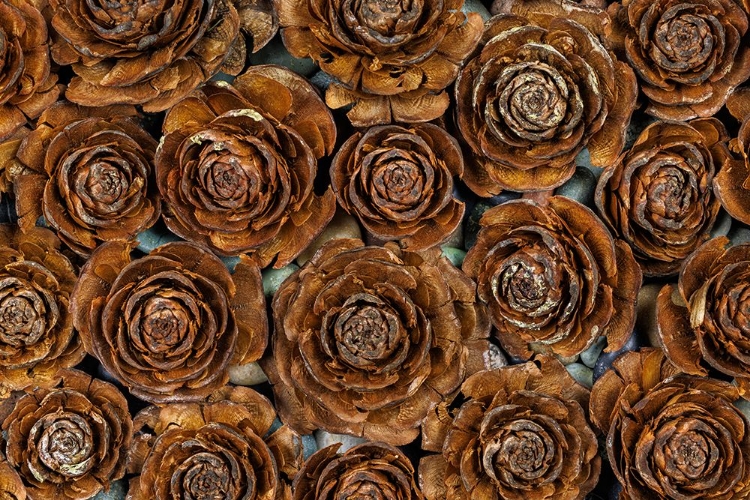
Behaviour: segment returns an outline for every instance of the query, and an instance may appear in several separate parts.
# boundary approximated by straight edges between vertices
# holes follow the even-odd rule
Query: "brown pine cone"
[[[336,127],[330,112],[307,80],[281,66],[253,66],[230,85],[217,83],[205,86],[169,110],[163,126],[164,137],[156,157],[157,183],[166,205],[164,218],[171,231],[183,238],[206,246],[223,255],[252,254],[263,268],[275,260],[275,267],[287,266],[323,230],[335,213],[335,198],[330,188],[320,197],[313,191],[318,159],[332,152],[336,137]]]
[[[97,246],[106,241],[133,241],[137,234],[153,225],[160,216],[160,200],[153,176],[153,165],[157,142],[143,129],[135,108],[128,106],[110,106],[98,108],[85,108],[61,101],[46,110],[39,119],[34,130],[19,143],[14,155],[4,166],[6,176],[13,184],[20,228],[29,232],[42,214],[49,227],[55,230],[62,241],[80,256],[88,257]]]
[[[60,252],[61,244],[53,232],[43,228],[33,228],[25,235],[14,225],[0,225],[0,397],[4,397],[9,389],[20,389],[39,384],[51,379],[59,369],[73,367],[83,360],[85,351],[79,337],[74,331],[69,306],[77,276],[76,270],[69,260]]]
[[[318,428],[398,445],[413,442],[428,411],[459,387],[465,376],[484,367],[482,357],[488,347],[489,322],[483,306],[475,302],[475,285],[434,248],[420,253],[401,252],[392,242],[383,247],[365,247],[360,240],[338,238],[323,246],[310,261],[285,281],[273,297],[275,328],[272,353],[262,359],[262,365],[273,386],[277,407],[282,420],[300,433],[308,433]]]
[[[510,499],[517,500],[583,500],[597,483],[601,466],[596,437],[587,420],[589,391],[575,382],[558,360],[547,356],[538,356],[535,361],[478,373],[468,378],[462,386],[461,392],[466,399],[452,416],[444,410],[432,414],[425,425],[422,444],[423,448],[442,453],[422,458],[419,465],[420,484],[428,500]]]
[[[94,379],[79,370],[62,370],[51,384],[26,389],[24,393],[7,400],[0,406],[0,420],[2,424],[0,447],[5,454],[9,465],[13,467],[23,481],[27,498],[42,500],[51,499],[86,500],[109,488],[112,481],[122,478],[125,472],[126,455],[132,443],[133,425],[125,398],[113,384]],[[0,482],[8,478],[4,475]]]
[[[606,336],[608,341],[607,353],[623,347],[634,327],[636,298],[641,284],[641,271],[628,246],[622,240],[615,240],[592,211],[576,201],[560,196],[552,196],[543,205],[530,200],[521,200],[504,203],[485,212],[480,221],[481,226],[475,246],[470,249],[463,264],[464,273],[477,281],[479,299],[488,305],[499,342],[513,356],[528,360],[536,352],[554,353],[560,356],[573,356],[587,349],[601,336]]]
[[[231,275],[221,260],[208,251],[196,245],[183,242],[171,243],[158,247],[145,257],[131,260],[131,246],[116,241],[103,245],[94,252],[82,270],[72,296],[71,312],[87,351],[101,362],[105,369],[137,397],[150,402],[164,403],[202,400],[228,382],[228,364],[242,364],[257,360],[267,345],[267,321],[260,272],[257,266],[243,256]]]
[[[128,459],[128,472],[138,475],[131,480],[127,500],[207,499],[236,500],[286,500],[291,498],[290,482],[302,464],[302,442],[300,436],[284,425],[269,434],[276,413],[268,400],[251,389],[240,387],[228,387],[213,396],[209,403],[173,403],[161,407],[151,406],[138,413],[134,419],[135,433],[134,444]]]

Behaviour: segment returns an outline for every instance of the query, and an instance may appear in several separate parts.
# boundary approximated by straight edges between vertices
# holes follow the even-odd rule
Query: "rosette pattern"
[[[699,117],[711,117],[725,104],[729,94],[750,76],[750,47],[745,39],[748,28],[748,19],[738,2],[730,0],[634,0],[614,4],[609,8],[614,20],[613,41],[625,55],[638,76],[641,90],[649,100],[646,112],[659,118],[684,121]]]
[[[726,382],[681,374],[665,360],[662,352],[653,348],[626,354],[614,361],[613,368],[605,373],[594,385],[590,399],[592,419],[607,436],[607,451],[612,468],[623,489],[620,497],[630,500],[700,499],[704,500],[746,498],[750,492],[750,438],[748,421],[732,403],[740,397],[737,388]]]
[[[142,104],[145,112],[157,112],[167,109],[221,70],[231,74],[238,74],[245,65],[246,51],[244,38],[240,34],[241,19],[234,2],[230,0],[215,0],[176,2],[158,1],[146,3],[135,1],[89,4],[80,0],[50,0],[51,24],[56,33],[51,48],[52,57],[59,65],[71,65],[76,75],[68,85],[66,96],[69,101],[88,106],[98,106],[114,104]]]
[[[551,357],[540,356],[533,362],[480,372],[471,376],[463,384],[461,390],[466,399],[452,418],[447,412],[439,412],[432,415],[423,435],[423,448],[443,453],[422,458],[419,466],[421,486],[428,500],[450,500],[549,499],[572,500],[583,499],[594,487],[599,478],[601,460],[597,452],[596,436],[587,421],[589,391],[575,382],[560,362]]]
[[[354,214],[371,234],[383,240],[398,240],[403,247],[409,250],[419,250],[439,244],[447,239],[460,224],[465,210],[464,204],[453,197],[453,177],[463,175],[463,158],[457,142],[444,130],[432,124],[416,124],[408,128],[392,125],[371,128],[364,132],[356,132],[341,146],[330,168],[331,181],[339,204],[350,214]]]
[[[37,4],[24,0],[1,0],[0,5],[0,140],[7,139],[30,119],[36,119],[43,110],[57,99],[61,91],[61,86],[56,85],[57,77],[51,70],[47,24]]]
[[[659,336],[667,357],[683,371],[695,375],[707,375],[705,363],[723,373],[737,378],[743,391],[750,390],[750,363],[747,358],[750,351],[750,258],[750,244],[743,244],[727,248],[729,242],[724,236],[709,241],[697,249],[686,261],[680,273],[677,290],[673,285],[664,285],[657,299],[657,313]]]
[[[608,339],[607,353],[624,346],[634,327],[636,298],[641,282],[641,272],[629,247],[622,240],[614,240],[604,225],[589,209],[577,202],[561,196],[552,196],[543,205],[526,199],[504,203],[485,212],[480,221],[481,228],[475,246],[470,249],[463,264],[463,269],[469,277],[477,281],[479,299],[488,305],[499,342],[512,356],[527,359],[535,352],[551,352],[561,356],[572,356],[580,353],[603,335]]]
[[[721,205],[713,190],[714,174],[722,167],[732,161],[726,143],[728,135],[722,123],[713,118],[693,120],[689,123],[661,121],[649,125],[640,135],[632,147],[617,162],[602,173],[597,186],[595,198],[597,207],[602,218],[611,230],[630,245],[637,260],[646,276],[661,276],[676,273],[687,256],[709,237]]]
[[[462,13],[463,0],[433,1],[383,0],[365,0],[358,2],[335,0],[273,0],[278,12],[282,38],[289,52],[296,57],[311,57],[324,71],[336,79],[327,89],[326,102],[334,109],[354,105],[347,115],[354,126],[361,127],[398,122],[409,123],[430,121],[443,115],[449,104],[449,97],[445,90],[455,79],[464,60],[475,47],[482,33],[482,19],[477,13]]]
[[[13,184],[20,227],[26,232],[32,229],[41,215],[67,246],[85,258],[102,242],[117,240],[133,240],[137,234],[155,223],[160,213],[160,201],[153,177],[153,164],[157,143],[141,126],[135,109],[128,106],[114,106],[98,108],[84,108],[65,102],[58,102],[46,110],[39,119],[34,130],[20,142],[14,156],[4,164],[5,175]]]
[[[163,403],[202,400],[228,382],[228,363],[241,364],[257,360],[267,346],[267,320],[259,268],[242,256],[232,276],[220,259],[201,247],[185,242],[170,243],[157,248],[145,257],[131,260],[131,245],[118,242],[103,244],[88,260],[74,289],[71,310],[87,351],[98,359],[107,371],[130,390],[133,395],[147,401]]]
[[[29,499],[43,499],[62,498],[73,500],[89,499],[109,487],[112,481],[122,478],[125,472],[126,455],[133,438],[133,425],[125,398],[114,385],[95,379],[77,370],[66,370],[59,373],[55,381],[49,385],[26,389],[25,393],[5,401],[0,407],[2,426],[0,445],[7,458],[7,462],[19,474]],[[8,477],[3,475],[2,482]]]
[[[750,205],[746,202],[750,196],[750,113],[743,118],[738,116],[742,122],[737,137],[730,141],[730,148],[740,155],[740,159],[732,159],[726,163],[715,178],[714,183],[714,188],[716,195],[720,200],[723,207],[732,217],[746,224],[750,224]],[[750,108],[750,92],[743,92],[739,94],[744,102],[741,106]]]
[[[396,445],[408,443],[415,439],[427,412],[459,387],[466,375],[483,367],[482,355],[488,348],[489,321],[482,305],[475,303],[475,285],[435,249],[419,253],[403,253],[391,242],[384,247],[364,247],[360,240],[333,240],[319,250],[312,259],[282,284],[273,299],[275,327],[272,356],[262,359],[262,365],[272,384],[281,420],[302,434],[317,428],[359,436]]]
[[[148,407],[137,414],[134,420],[135,434],[133,450],[128,459],[128,472],[140,474],[132,479],[127,500],[213,499],[220,500],[279,500],[291,498],[290,482],[303,462],[301,437],[285,425],[268,434],[276,416],[272,405],[267,399],[248,388],[227,388],[206,404],[187,403]]]
[[[0,224],[0,396],[4,396],[9,389],[19,389],[51,379],[59,369],[73,367],[85,357],[83,345],[73,329],[72,317],[69,312],[69,304],[77,276],[76,270],[69,260],[60,252],[61,243],[50,230],[36,227],[24,235],[14,226]]]
[[[333,500],[343,498],[373,498],[387,500],[425,500],[414,479],[414,469],[409,460],[400,450],[384,443],[372,442],[356,446],[343,453],[336,453],[341,444],[335,444],[319,450],[308,459],[295,478],[293,485],[293,500]]]
[[[335,197],[329,188],[321,197],[312,190],[317,170],[317,159],[331,153],[336,139],[336,129],[331,114],[310,83],[287,69],[276,66],[254,66],[234,81],[232,86],[225,84],[207,85],[168,111],[163,127],[164,138],[155,159],[158,187],[166,203],[164,218],[170,230],[184,239],[205,245],[220,254],[229,255],[251,252],[263,268],[276,259],[276,268],[288,264],[321,232],[333,216],[335,209]]]
[[[465,65],[456,82],[457,122],[461,136],[471,152],[464,175],[464,181],[477,194],[484,197],[495,195],[505,189],[516,191],[534,191],[555,188],[571,177],[575,169],[575,157],[587,146],[593,165],[602,167],[613,163],[621,152],[637,93],[636,79],[631,69],[623,63],[603,44],[609,19],[603,11],[565,1],[545,0],[534,4],[539,8],[526,8],[526,2],[512,2],[508,4],[510,12],[497,15],[488,21],[478,54]]]

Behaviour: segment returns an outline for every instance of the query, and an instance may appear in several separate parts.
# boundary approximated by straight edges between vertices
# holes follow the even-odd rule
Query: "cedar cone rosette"
[[[9,389],[19,390],[51,379],[59,369],[73,367],[82,361],[85,355],[83,345],[73,329],[72,316],[69,312],[69,304],[77,277],[76,270],[69,260],[60,252],[61,244],[52,232],[43,228],[34,228],[24,235],[16,226],[0,224],[0,397],[4,397]]]
[[[371,442],[358,445],[342,453],[336,453],[341,444],[334,444],[318,451],[307,459],[293,483],[293,500],[332,500],[354,498],[368,498],[388,500],[425,500],[414,479],[414,468],[406,455],[398,449],[385,443]]]
[[[463,0],[429,1],[395,0],[391,1],[367,0],[352,2],[337,0],[273,0],[278,13],[283,43],[294,57],[311,57],[322,70],[336,79],[327,89],[326,102],[333,109],[354,105],[346,114],[354,126],[362,127],[399,122],[406,123],[425,122],[441,117],[448,107],[450,99],[445,89],[454,81],[464,60],[475,47],[482,33],[483,22],[478,13],[462,13]]]
[[[87,352],[97,358],[106,370],[135,396],[146,401],[160,403],[202,400],[228,382],[228,364],[243,364],[258,360],[267,345],[267,322],[260,272],[257,266],[246,257],[241,257],[232,275],[215,255],[194,244],[182,242],[170,243],[157,248],[143,258],[131,259],[131,244],[112,242],[99,247],[84,266],[74,291],[71,306],[75,327],[80,333]]]
[[[618,358],[610,369],[597,381],[592,390],[590,404],[592,420],[607,437],[607,451],[613,470],[623,488],[620,500],[656,500],[679,499],[723,500],[747,498],[750,493],[750,437],[747,419],[732,403],[740,397],[737,388],[727,382],[681,374],[658,349],[643,349],[639,352],[629,352]]]
[[[284,281],[272,300],[275,325],[272,354],[262,359],[262,365],[273,386],[276,403],[281,419],[300,433],[309,433],[318,428],[333,432],[353,435],[398,446],[412,441],[419,435],[419,427],[429,411],[458,388],[465,376],[484,368],[483,355],[488,348],[489,322],[483,306],[475,302],[475,285],[434,248],[420,253],[402,252],[393,242],[381,247],[365,247],[359,239],[338,239],[323,246],[308,263]]]
[[[693,120],[689,123],[658,121],[648,126],[640,135],[632,147],[612,166],[604,170],[598,182],[595,198],[598,211],[611,231],[630,245],[645,276],[663,276],[677,273],[683,261],[701,244],[709,238],[721,205],[713,190],[714,173],[733,160],[726,145],[728,134],[723,124],[714,118]]]
[[[735,219],[746,224],[750,224],[750,205],[748,201],[750,197],[750,92],[745,91],[735,95],[739,96],[737,101],[743,100],[741,112],[747,110],[749,114],[745,115],[743,120],[728,103],[727,107],[742,121],[737,138],[730,140],[730,147],[732,151],[740,155],[740,159],[732,159],[720,170],[714,181],[714,190],[724,209]]]
[[[505,350],[514,357],[528,359],[536,352],[552,353],[565,357],[580,354],[602,336],[606,336],[608,343],[606,352],[616,351],[626,343],[634,327],[636,298],[641,285],[641,271],[628,245],[620,240],[615,240],[592,211],[576,201],[560,196],[551,196],[543,204],[524,199],[508,202],[490,209],[483,214],[476,243],[468,252],[463,264],[463,271],[478,283],[478,296],[489,308],[493,324],[497,330],[497,338]]]
[[[735,377],[744,396],[750,388],[750,363],[747,358],[750,351],[750,273],[750,243],[728,247],[729,241],[724,236],[710,240],[696,250],[686,261],[680,273],[678,287],[666,284],[660,292],[656,304],[659,338],[669,360],[686,373],[704,376],[708,374],[706,364],[722,373]]]
[[[254,51],[258,49],[272,37],[277,27],[270,5],[266,0],[217,0],[174,2],[159,1],[144,3],[134,1],[92,4],[77,0],[51,0],[52,26],[56,31],[51,48],[52,57],[59,65],[71,65],[75,74],[66,91],[67,100],[87,106],[98,106],[114,104],[141,104],[145,112],[158,112],[169,108],[220,71],[234,75],[241,73],[246,61],[246,42],[239,29],[243,28],[255,37]]]
[[[44,216],[47,225],[56,231],[60,239],[77,254],[87,258],[100,243],[117,240],[132,241],[136,235],[154,224],[160,215],[160,201],[153,177],[153,164],[157,143],[142,127],[136,109],[130,106],[110,106],[98,108],[85,108],[65,102],[58,102],[44,112],[33,129],[18,145],[13,155],[0,168],[4,168],[6,180],[12,181],[20,227],[25,232],[32,230],[40,216]]]
[[[597,438],[586,419],[590,392],[575,381],[560,362],[551,357],[539,356],[535,361],[478,373],[468,378],[460,390],[466,399],[453,416],[440,406],[425,426],[422,445],[424,449],[442,453],[422,458],[419,466],[421,486],[428,500],[458,500],[541,499],[583,500],[598,482],[602,461],[597,453]]]
[[[179,103],[168,112],[163,127],[164,136],[155,160],[158,187],[168,207],[163,217],[170,230],[184,239],[205,245],[221,255],[253,254],[263,268],[274,260],[277,268],[287,265],[323,230],[335,213],[335,196],[330,188],[320,197],[313,191],[318,159],[332,152],[336,137],[336,127],[330,112],[307,80],[282,67],[268,65],[252,67],[232,84],[209,84]]]
[[[463,159],[458,142],[444,130],[432,124],[415,124],[408,128],[395,125],[374,127],[362,132],[356,132],[343,144],[334,158],[330,170],[331,182],[339,204],[350,214],[354,214],[370,233],[382,240],[398,240],[403,248],[414,252],[443,243],[460,225],[466,206],[453,197],[454,177],[463,175]]]
[[[35,119],[48,106],[56,101],[63,86],[56,85],[57,77],[52,71],[48,43],[48,33],[46,21],[39,9],[46,7],[46,1],[36,3],[24,0],[0,0],[0,141],[7,139],[31,119]]]
[[[750,46],[747,41],[748,19],[738,2],[730,0],[625,0],[608,7],[613,19],[613,42],[626,57],[638,77],[640,87],[648,102],[646,112],[660,119],[683,121],[714,115],[725,103],[730,93],[750,76]]]
[[[48,385],[29,388],[0,404],[0,420],[2,424],[0,447],[7,457],[7,464],[13,467],[23,481],[28,499],[48,499],[85,500],[110,487],[111,482],[122,478],[125,472],[126,454],[132,443],[133,425],[125,398],[114,385],[91,377],[77,370],[63,370],[57,375],[56,380]],[[3,474],[0,482],[9,479]]]
[[[507,189],[513,191],[535,191],[551,189],[561,185],[572,176],[576,168],[575,157],[587,146],[593,166],[603,167],[612,164],[621,152],[637,93],[637,85],[633,72],[604,45],[610,20],[604,11],[560,0],[548,0],[537,2],[510,2],[506,13],[496,15],[487,23],[478,54],[466,64],[456,82],[457,122],[460,133],[470,152],[463,180],[478,196],[489,197]]]
[[[242,387],[226,387],[204,404],[188,403],[173,403],[161,407],[151,406],[138,413],[134,420],[135,434],[134,445],[128,459],[128,473],[139,474],[131,480],[127,500],[168,500],[178,498],[195,499],[250,500],[291,500],[291,481],[303,462],[301,437],[287,426],[282,426],[270,433],[276,415],[272,405],[266,398],[251,389]]]

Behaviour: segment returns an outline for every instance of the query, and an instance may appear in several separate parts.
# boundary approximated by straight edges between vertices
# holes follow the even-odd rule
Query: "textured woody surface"
[[[273,0],[278,12],[283,42],[294,57],[311,57],[324,71],[336,79],[327,89],[326,102],[333,109],[354,105],[347,115],[354,125],[360,127],[397,122],[409,123],[430,121],[443,115],[449,104],[449,96],[445,90],[455,79],[464,60],[475,47],[482,33],[482,18],[476,13],[464,14],[461,10],[463,0],[427,1],[391,0],[387,1],[369,0],[355,2],[340,0]]]
[[[750,93],[744,92],[736,94],[741,97],[736,100],[742,102],[740,110],[727,106],[742,123],[737,137],[730,142],[731,149],[740,156],[740,159],[734,159],[726,164],[717,175],[714,181],[714,189],[724,208],[733,218],[746,224],[750,224],[750,169]]]
[[[71,65],[76,75],[69,84],[65,95],[69,100],[79,104],[94,106],[114,104],[141,104],[146,112],[155,112],[167,109],[220,71],[237,75],[244,67],[246,55],[245,39],[240,34],[240,27],[250,27],[240,16],[253,17],[254,2],[246,2],[238,8],[231,0],[183,1],[174,2],[162,0],[144,3],[133,1],[94,4],[79,0],[50,0],[51,25],[55,32],[51,49],[52,58],[60,65]]]
[[[503,190],[532,191],[549,189],[559,186],[572,176],[575,170],[575,157],[584,147],[588,147],[593,165],[602,167],[613,163],[621,151],[637,94],[637,85],[632,69],[622,62],[604,45],[610,21],[604,11],[560,0],[542,0],[530,2],[507,2],[507,10],[488,21],[481,43],[481,51],[467,63],[456,82],[457,120],[461,136],[472,153],[468,158],[463,181],[477,194],[484,197],[495,195]]]
[[[670,284],[663,287],[657,300],[657,315],[660,341],[668,358],[683,371],[695,375],[708,375],[706,364],[726,374],[737,378],[743,393],[749,388],[750,364],[747,358],[750,348],[747,338],[750,327],[750,243],[731,246],[725,237],[710,240],[699,248],[686,261],[680,275],[677,289]]]
[[[155,223],[160,214],[160,202],[153,178],[153,164],[157,143],[142,127],[137,111],[132,106],[111,106],[87,108],[60,101],[44,111],[31,132],[19,143],[13,157],[0,164],[6,177],[12,181],[20,227],[24,231],[32,230],[41,215],[67,246],[80,255],[86,257],[102,242],[116,240],[133,241],[136,235]]]
[[[635,257],[646,276],[659,276],[677,273],[682,263],[692,251],[709,238],[720,207],[719,200],[714,196],[713,183],[715,173],[733,162],[726,144],[729,137],[724,124],[713,118],[693,120],[689,123],[662,121],[651,124],[640,135],[633,146],[613,165],[602,173],[596,189],[596,204],[603,219],[614,232],[631,246]]]
[[[574,381],[560,362],[551,357],[539,356],[535,361],[478,373],[468,378],[460,389],[466,400],[452,415],[443,407],[432,413],[424,429],[422,446],[429,451],[439,451],[441,455],[429,455],[420,461],[420,484],[428,500],[455,500],[544,499],[581,500],[593,489],[599,478],[601,459],[598,455],[596,436],[587,421],[589,391]]]
[[[318,451],[308,459],[295,478],[293,485],[293,500],[335,500],[345,498],[371,498],[381,500],[425,500],[416,483],[414,468],[408,458],[399,449],[384,443],[368,442],[354,447],[343,453],[337,453],[340,444],[331,445]]]
[[[25,235],[16,226],[0,225],[0,396],[5,397],[9,389],[19,389],[51,379],[59,369],[72,367],[81,362],[85,354],[82,343],[74,331],[69,305],[77,276],[76,270],[69,260],[60,251],[61,243],[50,230],[34,227]]]
[[[46,6],[46,2],[32,2],[24,0],[1,0],[0,5],[0,140],[7,139],[30,120],[37,118],[42,111],[59,97],[62,86],[57,84],[58,78],[51,70],[47,24],[40,10]]]
[[[302,465],[302,441],[299,435],[284,425],[269,434],[276,413],[268,399],[248,388],[225,388],[203,404],[169,404],[162,407],[151,406],[139,412],[134,421],[135,431],[134,445],[128,458],[128,472],[140,474],[132,479],[127,500],[209,499],[224,500],[291,500],[291,480]]]
[[[331,182],[339,204],[348,212],[356,215],[370,233],[383,240],[398,240],[403,248],[410,250],[420,250],[442,243],[459,227],[464,213],[464,204],[454,198],[454,177],[463,175],[463,158],[457,141],[444,130],[432,124],[416,124],[407,128],[395,125],[370,128],[364,132],[355,132],[340,148],[331,165]]]
[[[98,359],[107,371],[139,398],[152,402],[176,402],[201,400],[228,383],[228,364],[246,363],[259,359],[267,343],[267,320],[259,268],[246,257],[241,258],[232,276],[221,260],[203,248],[184,242],[165,244],[140,259],[130,259],[130,245],[118,242],[103,244],[87,262],[75,287],[71,307],[75,326],[80,333],[87,351]]]
[[[607,451],[614,473],[624,488],[620,498],[628,500],[661,500],[681,498],[720,499],[746,498],[750,491],[750,438],[747,420],[732,403],[740,397],[737,388],[727,382],[681,374],[658,349],[645,349],[637,352],[626,353],[615,361],[612,368],[593,386],[590,403],[593,421],[607,437]]]
[[[309,81],[280,66],[253,66],[232,84],[209,84],[171,108],[164,121],[162,143],[156,157],[157,184],[166,204],[164,218],[171,231],[187,240],[202,244],[223,255],[252,254],[263,268],[275,260],[276,269],[289,264],[323,229],[333,216],[336,204],[333,192],[329,187],[320,197],[313,191],[318,159],[332,152],[336,137],[336,127],[330,112]]]
[[[409,443],[419,435],[419,427],[429,411],[459,387],[466,375],[483,368],[482,354],[487,350],[489,321],[483,306],[475,302],[475,285],[435,249],[419,253],[401,252],[393,243],[382,247],[365,247],[361,241],[339,239],[324,245],[309,262],[284,282],[273,298],[274,325],[273,352],[261,361],[272,385],[281,420],[303,434],[320,427],[330,432],[349,434],[398,445]]]
[[[28,498],[42,500],[63,498],[73,500],[89,499],[124,475],[126,454],[131,445],[133,434],[133,425],[125,398],[114,385],[94,379],[79,370],[62,370],[50,384],[27,389],[22,393],[4,401],[0,407],[2,430],[0,445],[7,458],[7,464],[13,467],[23,481]],[[13,478],[2,473],[0,484]],[[14,500],[14,496],[2,496]]]
[[[608,339],[607,352],[615,351],[624,345],[633,330],[637,294],[641,284],[641,271],[628,246],[622,240],[614,240],[604,225],[589,208],[565,197],[552,196],[542,204],[529,200],[510,201],[484,212],[476,244],[467,254],[462,267],[469,277],[477,281],[479,299],[488,305],[500,345],[513,356],[527,359],[535,352],[551,352],[564,357],[580,354],[602,336]]]
[[[608,8],[613,20],[613,43],[625,56],[639,78],[640,88],[648,100],[646,112],[659,118],[685,121],[698,117],[713,116],[725,103],[729,94],[750,76],[750,46],[744,39],[748,30],[748,17],[737,1],[729,0],[633,0],[613,4]]]

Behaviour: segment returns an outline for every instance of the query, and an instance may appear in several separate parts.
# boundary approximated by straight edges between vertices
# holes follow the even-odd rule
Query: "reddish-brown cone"
[[[440,407],[431,415],[424,427],[422,447],[442,454],[423,457],[419,465],[420,484],[428,500],[522,500],[583,500],[598,482],[601,465],[596,437],[587,420],[589,391],[574,381],[560,362],[549,356],[538,356],[535,361],[478,373],[468,378],[462,386],[461,391],[466,400],[452,415]]]
[[[132,394],[146,401],[162,403],[202,400],[228,382],[228,364],[242,364],[257,360],[267,345],[267,320],[259,268],[249,259],[242,256],[232,275],[219,258],[201,247],[186,242],[171,243],[158,247],[145,257],[133,260],[130,255],[131,245],[112,241],[99,247],[84,266],[73,293],[71,312],[87,351],[98,359],[109,373],[129,389]]]
[[[164,137],[156,156],[157,183],[166,205],[164,218],[170,230],[183,238],[206,246],[223,255],[252,254],[263,268],[275,260],[275,267],[287,266],[323,230],[335,213],[335,196],[330,188],[320,197],[313,191],[318,159],[332,152],[336,137],[336,127],[330,112],[309,82],[287,69],[277,66],[253,66],[232,84],[218,83],[206,85],[169,110],[163,126]]]
[[[356,132],[340,148],[333,161],[330,171],[332,185],[339,203],[348,213],[354,214],[371,234],[382,240],[397,240],[406,250],[420,250],[441,244],[460,226],[465,208],[464,204],[455,199],[453,177],[463,175],[463,159],[457,141],[443,129],[431,124],[416,124],[407,128],[395,125],[374,127],[362,132]]]
[[[567,357],[581,353],[601,336],[607,336],[607,353],[624,346],[634,327],[636,298],[641,284],[641,271],[629,247],[622,240],[615,240],[592,211],[576,201],[560,196],[549,197],[543,205],[530,200],[521,200],[504,203],[485,212],[480,221],[481,226],[476,243],[469,251],[463,264],[464,273],[477,281],[479,299],[488,305],[499,342],[513,356],[528,360],[534,352],[548,352]]]
[[[484,307],[476,302],[474,283],[453,266],[436,248],[418,253],[402,252],[393,242],[381,247],[365,247],[360,240],[338,238],[323,246],[310,261],[285,281],[273,297],[275,328],[272,353],[262,359],[262,365],[273,386],[276,403],[282,421],[303,434],[318,428],[398,445],[412,442],[419,435],[419,428],[429,411],[458,388],[466,376],[484,367],[483,356],[488,347],[489,321]]]
[[[17,394],[0,405],[0,420],[2,424],[0,447],[7,457],[7,462],[19,475],[26,489],[26,496],[33,500],[61,499],[72,500],[86,500],[109,488],[111,482],[122,478],[125,472],[126,455],[131,446],[133,434],[133,425],[125,398],[114,385],[91,377],[77,370],[62,370],[51,384],[26,389],[25,393]],[[2,474],[0,478],[0,498],[24,499],[23,494],[19,496],[3,496],[3,483],[13,478]],[[0,461],[0,472],[4,466]]]

